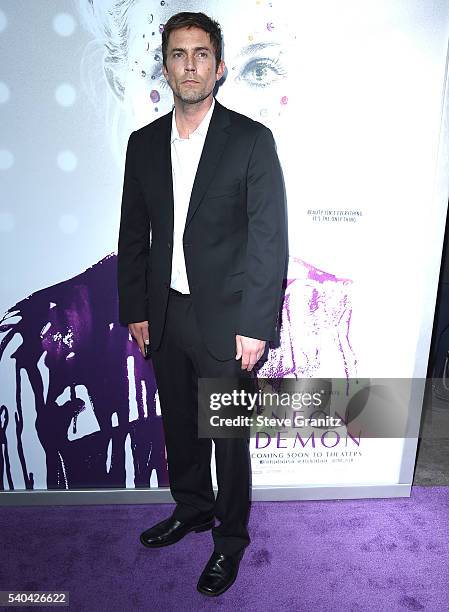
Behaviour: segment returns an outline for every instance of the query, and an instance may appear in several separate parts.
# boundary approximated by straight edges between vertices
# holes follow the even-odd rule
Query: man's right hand
[[[132,323],[128,325],[129,331],[134,338],[137,342],[140,350],[143,356],[145,357],[144,344],[149,344],[149,325],[147,320],[142,322]]]

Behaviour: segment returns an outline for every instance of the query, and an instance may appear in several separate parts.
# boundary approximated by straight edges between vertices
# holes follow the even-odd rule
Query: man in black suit
[[[247,438],[214,439],[218,489],[216,501],[213,492],[210,469],[212,440],[198,437],[197,408],[198,377],[253,377],[253,368],[265,352],[267,342],[277,338],[287,248],[285,202],[282,176],[271,131],[261,124],[221,106],[212,95],[216,84],[225,74],[220,26],[203,13],[180,13],[168,19],[162,35],[163,73],[174,95],[174,111],[131,134],[127,148],[118,253],[119,322],[128,325],[143,354],[151,352],[157,382],[165,434],[171,493],[177,505],[172,516],[142,533],[140,542],[151,548],[174,544],[188,533],[212,529],[214,550],[196,586],[204,595],[220,595],[234,583],[243,551],[250,541],[247,529],[250,489],[250,465]]]

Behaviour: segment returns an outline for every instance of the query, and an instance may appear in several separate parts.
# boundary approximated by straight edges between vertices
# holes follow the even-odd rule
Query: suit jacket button
[[[171,242],[168,242],[168,245],[167,245],[170,250],[171,247]]]

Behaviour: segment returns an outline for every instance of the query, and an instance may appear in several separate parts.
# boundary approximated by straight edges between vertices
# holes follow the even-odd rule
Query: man
[[[272,134],[265,126],[227,109],[214,100],[213,90],[226,71],[221,55],[222,43],[220,26],[204,14],[182,12],[168,19],[162,34],[163,73],[174,95],[174,111],[131,134],[127,151],[118,252],[118,276],[120,321],[128,325],[143,354],[150,344],[164,426],[171,493],[176,503],[173,515],[141,534],[141,543],[151,548],[174,544],[188,533],[212,529],[214,551],[198,581],[198,591],[213,597],[226,591],[235,581],[243,551],[250,541],[247,529],[250,488],[250,466],[247,439],[214,439],[218,494],[215,501],[210,470],[212,440],[198,437],[197,412],[198,378],[251,376],[266,347],[266,342],[276,340],[282,285],[286,263],[286,227],[283,182]]]

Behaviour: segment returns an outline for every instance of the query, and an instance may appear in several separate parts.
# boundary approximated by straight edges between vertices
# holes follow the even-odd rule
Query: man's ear
[[[217,67],[216,73],[216,77],[217,81],[220,81],[222,78],[225,72],[226,68],[225,64],[223,60],[221,60]]]
[[[164,64],[162,64],[162,72],[164,76],[168,83],[168,72]]]

